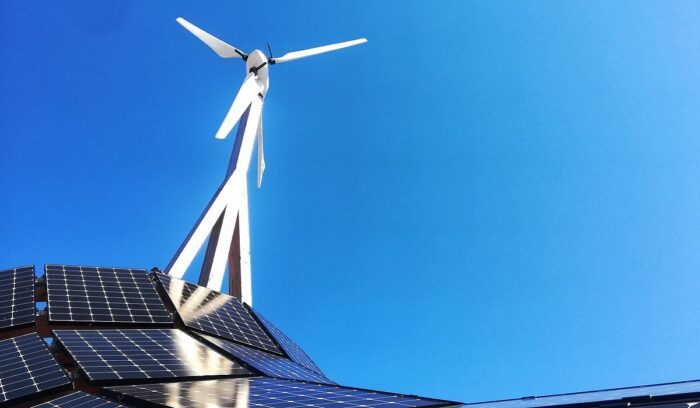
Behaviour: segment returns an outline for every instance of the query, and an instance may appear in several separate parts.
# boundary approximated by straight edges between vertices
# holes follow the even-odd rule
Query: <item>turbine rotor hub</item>
[[[262,95],[265,95],[269,86],[268,70],[269,66],[267,57],[261,51],[256,49],[249,54],[246,63],[246,73],[254,73],[256,76],[256,80],[261,89]]]

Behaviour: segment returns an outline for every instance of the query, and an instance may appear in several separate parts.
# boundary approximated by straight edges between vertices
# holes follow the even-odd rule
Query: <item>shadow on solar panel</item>
[[[155,287],[144,269],[113,268],[57,265],[45,265],[48,299],[48,313],[50,322],[95,323],[110,323],[164,325],[172,325],[172,317],[165,307]]]

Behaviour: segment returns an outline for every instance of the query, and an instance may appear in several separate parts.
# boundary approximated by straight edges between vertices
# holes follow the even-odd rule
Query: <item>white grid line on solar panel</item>
[[[226,358],[180,330],[172,329],[116,329],[112,330],[55,330],[54,333],[60,342],[92,381],[107,380],[185,377],[231,375],[247,375],[251,373],[238,364]]]
[[[53,321],[144,323],[166,324],[173,322],[144,269],[82,267],[46,265],[49,319]]]
[[[235,297],[223,294],[204,287],[192,284],[165,274],[158,274],[159,279],[172,301],[184,323],[189,327],[265,350],[280,354],[279,348],[260,326],[246,309]]]
[[[251,309],[277,342],[292,360],[301,365],[325,377],[324,373],[320,369],[304,351],[300,346],[299,346],[268,320],[263,317],[260,313],[253,309]]]
[[[107,390],[115,393],[158,404],[169,406],[176,400],[179,408],[191,408],[205,406],[233,407],[246,400],[248,407],[287,408],[315,407],[342,407],[346,408],[361,407],[394,407],[425,407],[459,405],[451,402],[417,397],[413,397],[375,391],[361,390],[344,387],[298,382],[274,378],[256,377],[205,381],[111,387]]]
[[[34,333],[24,335],[0,341],[0,402],[18,398],[38,392],[67,385],[71,382],[51,354],[42,339]]]
[[[170,317],[147,276],[145,270],[140,269],[132,270],[127,269],[89,268],[82,270],[78,268],[67,267],[61,273],[49,272],[49,314],[56,319],[65,318],[82,321],[114,321],[156,323],[167,323],[171,321]],[[68,306],[68,313],[62,313],[56,311],[57,304],[64,308]],[[52,276],[57,276],[57,282],[53,282]],[[74,289],[70,295],[72,284]]]
[[[256,369],[265,375],[290,379],[308,381],[329,384],[335,384],[333,381],[286,358],[276,355],[254,349],[228,341],[201,334],[203,338],[222,349],[231,355],[243,361]]]
[[[32,407],[33,408],[115,408],[124,407],[124,406],[116,403],[81,391],[78,391],[73,393],[66,395]]]
[[[34,300],[35,284],[35,274],[33,265],[0,271],[0,328],[4,328],[33,323],[35,320],[35,304]]]

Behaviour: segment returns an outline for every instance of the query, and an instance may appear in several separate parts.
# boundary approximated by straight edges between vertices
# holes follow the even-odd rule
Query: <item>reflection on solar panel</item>
[[[280,350],[255,320],[248,311],[235,297],[227,295],[171,277],[165,274],[157,273],[158,278],[186,326],[225,338],[268,351],[281,354]]]
[[[696,406],[700,403],[700,400],[690,402],[681,402],[665,404],[660,404],[646,405],[636,406],[636,408],[692,408]]]
[[[162,302],[145,269],[134,269],[47,265],[46,272],[48,299],[49,320],[63,322],[111,322],[134,323],[156,323],[165,324],[172,323],[172,319]]]
[[[247,375],[252,374],[237,363],[230,360],[181,331],[173,329],[128,329],[124,330],[54,330],[56,337],[91,381],[112,381],[128,379],[134,380],[141,379],[191,378],[202,376]]]
[[[105,390],[111,394],[123,398],[127,402],[140,403],[146,401],[164,406],[176,406],[180,408],[201,407],[205,406],[224,407],[248,406],[253,407],[322,407],[326,408],[338,406],[343,407],[429,407],[450,406],[450,402],[380,392],[354,389],[344,387],[315,384],[263,377],[206,381],[112,387]]]
[[[12,400],[36,393],[71,385],[66,374],[61,368],[51,354],[42,339],[37,334],[33,333],[0,341],[0,402]]]
[[[236,358],[248,364],[265,375],[284,378],[330,384],[336,384],[324,376],[318,374],[286,358],[247,347],[228,341],[212,337],[213,336],[202,335],[203,338],[226,352]]]
[[[654,401],[663,400],[664,396],[672,396],[677,399],[681,395],[700,397],[700,380],[670,383],[595,391],[554,395],[487,402],[467,404],[472,407],[516,408],[521,407],[540,407],[577,404],[600,405],[604,403],[623,401],[631,399],[638,403],[645,400]]]
[[[117,408],[125,406],[82,392],[75,392],[68,395],[54,399],[45,403],[39,404],[31,408]]]
[[[0,328],[4,328],[32,324],[35,322],[35,305],[34,300],[35,278],[34,265],[24,267],[0,271]]]
[[[291,359],[295,362],[319,374],[324,375],[320,369],[302,349],[282,332],[258,312],[253,310],[256,316],[262,323],[268,331]]]

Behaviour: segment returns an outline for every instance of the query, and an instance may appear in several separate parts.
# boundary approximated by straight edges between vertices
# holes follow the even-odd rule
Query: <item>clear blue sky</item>
[[[221,181],[233,140],[215,141],[214,134],[245,74],[240,61],[221,60],[174,22],[179,15],[245,50],[264,47],[269,39],[275,54],[365,36],[370,43],[340,52],[273,67],[265,111],[267,172],[262,190],[251,191],[251,224],[255,306],[299,342],[334,380],[350,385],[471,401],[699,378],[700,244],[700,3],[678,1],[396,2],[186,2],[0,2],[0,8],[0,267],[48,263],[164,267]]]

